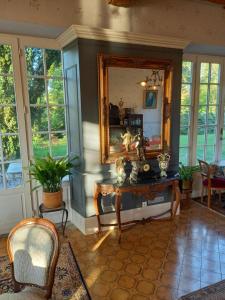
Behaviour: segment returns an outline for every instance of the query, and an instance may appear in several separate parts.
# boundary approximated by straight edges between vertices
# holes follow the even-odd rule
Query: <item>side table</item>
[[[61,224],[63,232],[63,236],[65,236],[65,232],[66,226],[68,219],[68,210],[66,208],[66,204],[63,200],[62,203],[63,204],[59,207],[55,208],[46,208],[42,202],[39,207],[39,217],[42,218],[44,213],[49,213],[53,212],[62,211],[62,220]],[[65,216],[65,222],[64,219],[64,214]]]

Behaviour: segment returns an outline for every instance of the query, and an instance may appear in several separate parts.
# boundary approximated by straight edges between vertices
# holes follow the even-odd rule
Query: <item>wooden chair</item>
[[[8,237],[7,245],[7,249],[12,270],[12,277],[15,289],[15,293],[8,293],[0,295],[0,300],[25,300],[48,299],[51,297],[56,264],[58,259],[59,247],[59,241],[57,232],[53,223],[45,219],[31,218],[22,221],[13,228]]]
[[[221,201],[221,191],[225,191],[225,178],[217,177],[213,177],[215,172],[214,168],[207,163],[207,162],[201,160],[197,160],[199,161],[200,170],[202,178],[202,187],[201,198],[201,202],[203,202],[203,196],[205,187],[207,190],[208,202],[208,206],[210,209],[211,205],[211,192],[214,191],[218,191],[219,193],[219,198]]]

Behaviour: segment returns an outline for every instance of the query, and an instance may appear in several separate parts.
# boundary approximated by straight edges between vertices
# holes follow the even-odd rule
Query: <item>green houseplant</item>
[[[179,176],[182,182],[182,188],[183,190],[192,189],[192,185],[193,175],[194,173],[199,171],[199,166],[186,166],[181,163],[180,162],[178,173],[179,171]]]
[[[36,186],[33,190],[34,190],[42,186],[43,190],[43,203],[46,208],[51,208],[60,207],[62,200],[62,187],[61,189],[62,178],[66,176],[71,174],[70,170],[73,166],[73,161],[78,158],[69,159],[68,157],[64,157],[60,159],[55,159],[49,155],[47,157],[39,159],[35,159],[30,165],[29,171],[31,178],[39,182],[40,185]]]

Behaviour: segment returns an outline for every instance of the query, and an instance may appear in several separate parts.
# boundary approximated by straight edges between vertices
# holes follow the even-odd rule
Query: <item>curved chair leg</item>
[[[208,188],[208,208],[212,207],[211,206],[211,189]]]
[[[221,203],[221,190],[219,190],[219,200]]]
[[[201,195],[201,203],[203,203],[203,198],[204,190],[204,186],[202,184]]]

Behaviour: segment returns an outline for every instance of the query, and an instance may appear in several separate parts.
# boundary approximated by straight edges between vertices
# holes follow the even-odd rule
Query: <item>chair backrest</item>
[[[202,160],[199,159],[198,162],[199,162],[200,172],[203,178],[208,178],[206,179],[210,180],[212,176],[215,171],[214,168],[209,165],[206,161]]]
[[[57,232],[53,223],[45,219],[35,218],[30,218],[22,221],[13,228],[8,237],[7,248],[13,274],[13,279],[17,284],[38,286],[47,291],[47,294],[51,294],[54,278],[55,269],[58,257],[59,247],[59,241]]]

